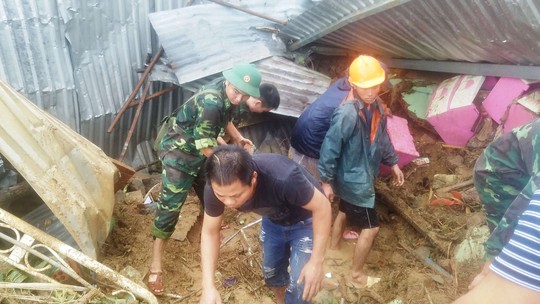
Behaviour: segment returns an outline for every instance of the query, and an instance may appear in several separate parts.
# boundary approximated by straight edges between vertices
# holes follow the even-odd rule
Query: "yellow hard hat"
[[[380,84],[384,82],[385,78],[385,71],[381,66],[378,60],[370,56],[365,55],[361,55],[352,62],[349,68],[349,82],[354,85],[361,88],[369,88]]]

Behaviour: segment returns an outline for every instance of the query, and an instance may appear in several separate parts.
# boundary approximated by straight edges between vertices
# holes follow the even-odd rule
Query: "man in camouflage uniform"
[[[251,146],[251,141],[244,139],[231,122],[231,114],[232,106],[246,102],[250,96],[257,98],[260,96],[259,89],[261,78],[260,72],[251,64],[239,64],[231,69],[223,72],[224,80],[216,84],[211,84],[200,89],[205,91],[182,105],[172,126],[161,141],[159,154],[163,167],[162,192],[152,227],[152,233],[154,240],[151,265],[147,277],[148,288],[155,294],[161,294],[164,290],[162,275],[162,259],[167,239],[171,236],[178,221],[180,210],[187,197],[189,190],[193,186],[200,200],[202,201],[204,185],[204,176],[201,169],[206,158],[218,144],[217,139],[221,131],[227,130],[234,142],[246,147]]]
[[[261,83],[259,88],[260,96],[259,98],[250,97],[246,102],[233,107],[231,111],[231,121],[233,126],[242,126],[248,123],[253,113],[262,113],[277,109],[280,103],[280,96],[278,90],[273,84],[265,83]],[[224,132],[218,138],[218,145],[227,144],[227,141],[223,138]]]
[[[483,277],[488,269],[492,259],[499,254],[512,235],[517,224],[519,217],[526,208],[533,194],[540,185],[540,118],[532,122],[514,129],[510,132],[501,136],[487,146],[482,155],[478,158],[474,170],[474,184],[480,196],[486,220],[491,233],[485,244],[485,248],[487,261],[483,271],[471,283],[470,288],[475,287]]]

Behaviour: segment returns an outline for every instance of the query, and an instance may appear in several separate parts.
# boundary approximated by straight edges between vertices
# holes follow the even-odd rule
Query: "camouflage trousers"
[[[202,205],[204,201],[204,190],[205,182],[203,170],[200,168],[197,176],[194,176],[173,167],[171,162],[177,161],[170,158],[167,154],[162,159],[163,170],[162,179],[162,190],[160,200],[157,204],[157,208],[156,213],[152,227],[152,234],[154,238],[166,239],[171,236],[179,219],[180,211],[187,197],[192,185]]]
[[[522,191],[531,177],[519,176],[508,176],[500,172],[489,170],[490,167],[486,159],[482,154],[477,161],[474,172],[474,181],[475,187],[479,194],[487,224],[491,234],[485,244],[486,258],[493,258],[501,252],[504,245],[508,243],[520,216],[527,207],[530,199],[524,196]]]

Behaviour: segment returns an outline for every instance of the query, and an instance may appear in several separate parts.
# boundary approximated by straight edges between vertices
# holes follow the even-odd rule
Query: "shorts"
[[[358,227],[362,229],[367,229],[379,227],[376,210],[373,208],[369,208],[357,206],[349,203],[342,199],[340,200],[339,211],[340,211],[346,214],[346,220],[349,225]]]

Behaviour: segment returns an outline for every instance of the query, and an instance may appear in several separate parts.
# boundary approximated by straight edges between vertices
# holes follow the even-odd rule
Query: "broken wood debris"
[[[224,240],[220,246],[221,249],[224,246],[240,233],[244,230],[252,226],[253,226],[262,221],[262,218],[260,218],[244,226]]]
[[[448,192],[462,188],[468,187],[473,185],[474,184],[472,179],[469,179],[469,180],[458,183],[455,184],[447,187],[437,189],[436,192],[439,195],[441,195]]]
[[[390,193],[388,187],[384,182],[377,181],[375,185],[377,193],[386,204],[393,209],[414,228],[423,235],[442,253],[446,254],[451,246],[453,242],[442,240],[441,237],[437,233],[433,232],[432,226],[424,219],[416,214],[412,208],[408,205],[400,197],[391,197],[386,193]]]
[[[113,121],[107,131],[109,133],[111,133],[118,122],[122,115],[126,110],[134,99],[137,94],[139,90],[142,86],[150,73],[153,67],[157,62],[157,61],[161,56],[164,50],[161,46],[158,50],[150,63],[145,70],[143,74],[140,78],[133,91],[115,117]]]
[[[431,258],[427,257],[424,257],[417,252],[412,249],[408,246],[402,241],[399,242],[399,243],[401,247],[402,247],[408,252],[431,269],[442,275],[448,282],[452,282],[454,278],[453,277],[453,276],[440,266],[434,262]]]

